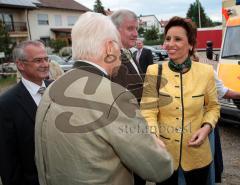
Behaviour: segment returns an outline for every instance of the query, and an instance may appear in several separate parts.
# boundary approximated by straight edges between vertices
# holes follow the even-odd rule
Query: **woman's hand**
[[[163,141],[158,138],[154,133],[153,135],[155,136],[153,136],[156,141],[156,142],[160,147],[165,148],[166,148],[166,146]]]
[[[203,145],[204,140],[208,137],[208,135],[211,131],[212,128],[210,124],[204,124],[204,126],[195,132],[192,136],[192,137],[188,143],[188,146],[193,147],[199,147],[202,143]]]

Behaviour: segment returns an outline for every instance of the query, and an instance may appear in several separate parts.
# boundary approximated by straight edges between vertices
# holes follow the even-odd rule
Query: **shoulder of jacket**
[[[143,50],[148,51],[152,52],[151,51],[151,50],[147,48],[143,48]]]
[[[199,75],[200,76],[205,77],[209,79],[213,77],[214,75],[214,70],[212,65],[208,64],[201,63],[197,62],[193,62],[192,65],[195,69],[194,68],[195,73]]]
[[[200,68],[206,70],[213,70],[213,66],[209,64],[202,63],[198,62],[192,62],[192,66],[194,66],[198,68]]]
[[[15,98],[19,92],[20,84],[17,84],[15,85],[2,94],[0,96],[0,105],[8,106],[12,105],[15,106]]]
[[[153,65],[149,65],[147,69],[148,72],[152,74],[157,74],[158,72],[158,65],[160,64],[151,64]]]

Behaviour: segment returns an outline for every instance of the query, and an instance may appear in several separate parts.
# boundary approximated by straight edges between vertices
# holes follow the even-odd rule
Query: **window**
[[[239,60],[240,56],[240,45],[238,44],[236,44],[240,42],[240,26],[235,26],[237,27],[231,27],[227,28],[225,35],[225,39],[222,53],[222,58],[236,58],[234,59]]]
[[[4,15],[0,14],[0,23],[3,23],[3,16]]]
[[[62,19],[61,15],[55,15],[55,26],[62,26]]]
[[[67,19],[68,22],[68,26],[73,26],[77,20],[79,18],[76,16],[68,16]]]
[[[2,13],[1,15],[0,13],[0,22],[3,23],[4,23],[5,27],[6,30],[10,32],[13,31],[14,31],[14,29],[13,16],[10,14],[6,13]]]
[[[49,25],[48,16],[47,14],[38,14],[38,24],[41,25]]]

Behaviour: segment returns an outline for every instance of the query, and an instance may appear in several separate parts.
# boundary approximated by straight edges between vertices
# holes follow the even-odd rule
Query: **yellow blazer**
[[[159,91],[159,99],[156,88],[158,69],[158,64],[149,66],[146,75],[144,85],[143,95],[141,103],[141,112],[147,121],[151,132],[155,132],[155,134],[163,140],[167,147],[168,151],[172,154],[174,161],[174,169],[176,170],[180,165],[186,171],[201,168],[207,166],[212,161],[209,140],[205,139],[204,143],[198,147],[189,147],[188,143],[193,134],[205,123],[210,123],[214,129],[214,127],[219,117],[220,107],[218,103],[213,68],[209,65],[193,62],[190,70],[182,75],[179,73],[173,71],[168,67],[168,63],[164,63],[162,66],[162,76],[161,85]]]

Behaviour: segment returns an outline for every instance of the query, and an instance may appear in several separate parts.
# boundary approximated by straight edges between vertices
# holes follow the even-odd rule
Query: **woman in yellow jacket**
[[[182,169],[185,179],[187,185],[203,185],[207,184],[207,180],[209,169],[212,159],[208,136],[212,128],[214,128],[219,116],[219,105],[217,99],[217,94],[215,85],[213,68],[209,65],[196,62],[192,62],[190,58],[194,51],[196,43],[196,28],[189,19],[177,17],[173,17],[165,27],[165,40],[164,44],[169,56],[169,61],[162,64],[161,77],[159,89],[157,83],[158,67],[157,63],[148,67],[145,79],[144,86],[143,95],[141,103],[141,111],[148,123],[150,131],[163,140],[168,150],[173,155],[175,171],[171,177],[158,185],[178,185],[178,172]]]

